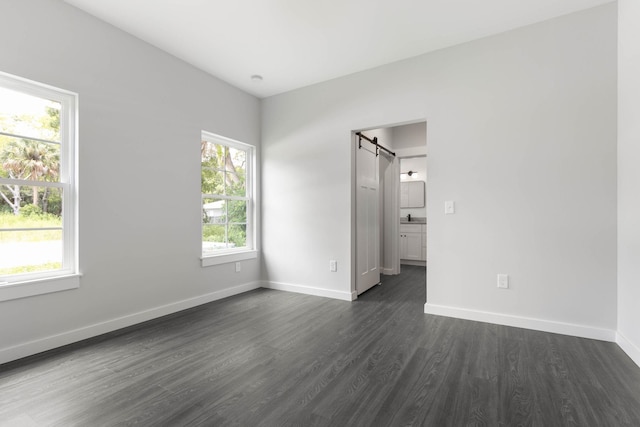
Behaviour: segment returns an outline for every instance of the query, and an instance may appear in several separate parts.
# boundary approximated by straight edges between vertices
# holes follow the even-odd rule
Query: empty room
[[[640,3],[634,0],[418,1],[265,1],[211,2],[196,0],[0,0],[0,405],[0,426],[470,426],[640,426],[640,167]]]

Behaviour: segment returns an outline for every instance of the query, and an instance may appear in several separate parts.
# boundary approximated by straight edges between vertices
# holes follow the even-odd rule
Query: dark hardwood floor
[[[0,426],[103,426],[126,425],[155,426],[549,426],[640,426],[640,370],[615,344],[423,314],[425,268],[404,266],[402,276],[385,277],[383,285],[373,288],[353,303],[271,290],[258,290],[209,304],[29,358],[0,366]]]

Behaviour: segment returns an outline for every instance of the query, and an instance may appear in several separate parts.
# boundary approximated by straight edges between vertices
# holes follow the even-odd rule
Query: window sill
[[[257,250],[249,250],[240,252],[220,254],[201,258],[201,266],[205,267],[240,261],[244,260],[253,259],[257,258]]]
[[[50,277],[41,279],[18,282],[0,282],[0,301],[5,301],[62,291],[79,288],[80,284],[80,274],[73,274],[64,276]]]

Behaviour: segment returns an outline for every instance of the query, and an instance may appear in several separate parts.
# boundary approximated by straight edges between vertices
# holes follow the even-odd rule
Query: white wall
[[[640,364],[640,167],[640,29],[637,25],[640,20],[640,3],[636,0],[618,0],[619,25],[618,30],[618,146],[618,319],[619,343],[638,365]]]
[[[510,314],[540,320],[540,329],[576,325],[575,334],[606,337],[616,326],[616,6],[611,4],[267,99],[263,102],[264,279],[302,291],[348,298],[351,287],[352,225],[352,173],[351,130],[429,120],[429,304],[453,315],[486,312],[508,324]],[[0,1],[2,51],[0,70],[80,93],[80,264],[83,275],[80,289],[0,303],[0,332],[0,362],[256,286],[260,276],[257,260],[243,262],[242,273],[235,273],[232,265],[204,268],[199,267],[199,175],[198,140],[203,129],[256,145],[260,144],[259,101],[114,28],[56,0]],[[637,351],[640,344],[638,311],[637,228],[638,207],[637,138],[637,52],[620,59],[619,272],[619,330],[626,350]],[[631,22],[638,19],[638,6],[631,0],[621,0],[621,44],[638,39]],[[497,292],[495,273],[510,273],[512,290]],[[446,217],[441,213],[444,199],[457,201],[457,214]],[[338,259],[338,272],[330,274],[327,260]]]
[[[76,92],[79,96],[80,268],[82,276],[80,289],[0,303],[0,362],[133,323],[257,285],[260,273],[258,260],[243,262],[242,272],[235,274],[233,265],[200,268],[200,190],[199,165],[200,133],[203,129],[258,146],[260,129],[258,100],[58,0],[0,1],[1,39],[0,70]]]
[[[590,336],[613,340],[616,319],[616,5],[607,5],[269,98],[263,100],[263,226],[264,275],[267,280],[342,296],[350,291],[352,240],[352,157],[349,131],[424,120],[428,122],[429,167],[428,215],[428,311]],[[496,289],[496,273],[510,274],[511,290]],[[456,215],[443,215],[444,200],[456,201]],[[338,273],[329,273],[328,259],[338,259]]]
[[[398,126],[391,128],[393,133],[393,147],[399,156],[403,157],[427,154],[426,136],[427,132],[427,126],[426,122],[420,122]]]

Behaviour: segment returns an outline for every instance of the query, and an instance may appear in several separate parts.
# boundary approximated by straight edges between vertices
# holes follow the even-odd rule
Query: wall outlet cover
[[[455,206],[454,201],[445,201],[445,214],[454,214],[455,212]]]
[[[509,278],[507,274],[498,274],[497,277],[497,287],[503,289],[508,289],[509,287]]]

